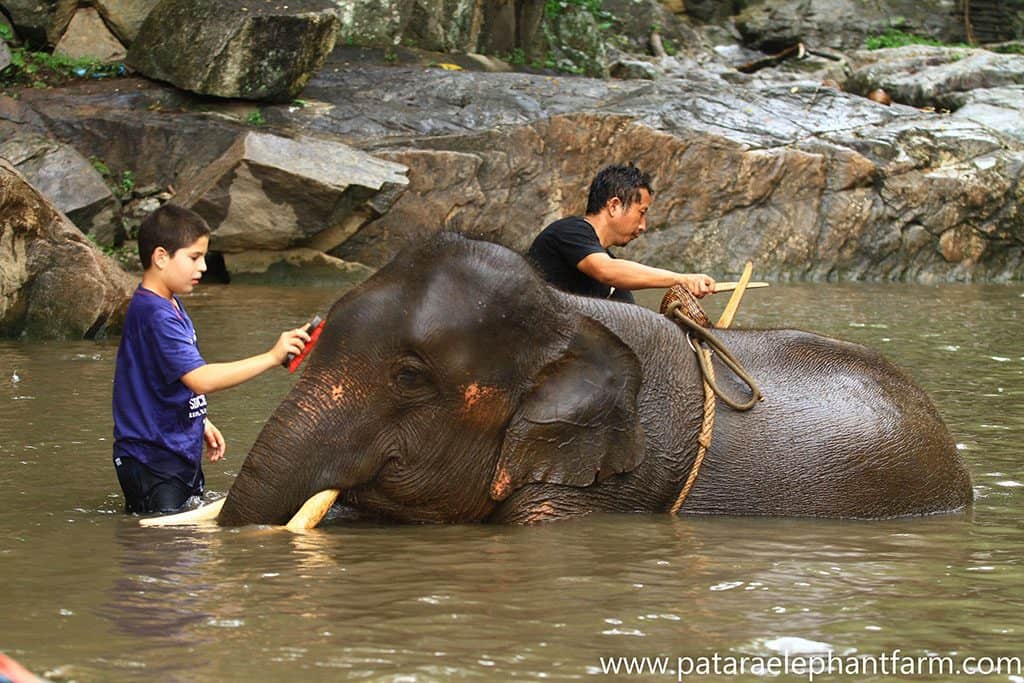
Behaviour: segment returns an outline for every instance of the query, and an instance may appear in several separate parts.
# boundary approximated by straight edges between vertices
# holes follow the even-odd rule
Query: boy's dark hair
[[[144,270],[148,270],[152,262],[152,254],[157,247],[162,247],[172,256],[179,249],[189,246],[201,237],[210,235],[211,231],[204,219],[190,209],[171,204],[164,204],[145,219],[140,226],[138,234],[138,245],[140,260]]]
[[[631,204],[640,200],[641,196],[641,189],[646,189],[652,196],[654,193],[649,175],[641,171],[631,163],[627,165],[610,165],[601,170],[595,177],[590,185],[586,210],[587,216],[599,213],[611,198],[617,197],[622,201],[624,208],[628,208]]]

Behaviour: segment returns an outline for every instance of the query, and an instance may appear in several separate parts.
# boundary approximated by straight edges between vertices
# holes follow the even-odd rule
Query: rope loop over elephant
[[[694,297],[681,287],[672,287],[662,302],[662,313],[685,329],[688,345],[696,354],[701,372],[704,397],[702,425],[698,437],[698,450],[686,481],[669,512],[674,515],[680,510],[695,482],[704,458],[711,444],[713,432],[716,397],[735,410],[748,411],[764,398],[757,384],[719,339],[709,331],[713,325]],[[717,383],[712,361],[713,351],[717,351],[723,363],[742,381],[751,389],[751,399],[745,403],[738,403],[724,395]],[[743,281],[735,296],[734,313],[749,273],[745,273]],[[727,327],[731,320],[731,314],[723,318],[723,327]],[[697,344],[692,343],[697,337]]]
[[[698,343],[694,349],[697,353],[697,357],[704,381],[721,401],[734,410],[746,411],[751,409],[764,398],[758,385],[721,341],[708,330],[684,314],[680,309],[682,304],[674,301],[667,309],[665,314],[683,327],[690,339],[696,338]],[[739,403],[726,396],[716,382],[711,364],[711,352],[716,352],[720,360],[744,383],[750,388],[751,398],[744,403]],[[705,344],[711,349],[705,349],[701,344]],[[701,353],[702,348],[708,353]]]

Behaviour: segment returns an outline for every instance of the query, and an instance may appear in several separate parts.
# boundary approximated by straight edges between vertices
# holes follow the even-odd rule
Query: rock
[[[0,46],[8,45],[15,47],[20,46],[20,40],[15,29],[3,12],[0,12]]]
[[[37,47],[45,46],[47,42],[47,33],[53,19],[58,0],[4,0],[3,6],[10,21],[23,39]]]
[[[596,18],[582,6],[568,5],[558,15],[548,16],[544,19],[550,26],[551,39],[548,47],[555,65],[560,70],[598,77],[607,76],[605,45]]]
[[[114,81],[92,81],[76,84],[73,89],[22,90],[19,103],[59,139],[70,140],[83,155],[102,159],[117,177],[127,170],[132,171],[137,186],[177,187],[186,179],[194,176],[220,156],[235,142],[241,133],[252,128],[221,114],[216,102],[204,101],[198,102],[188,93],[169,86],[142,79],[125,78]],[[99,111],[132,112],[129,116],[102,116]],[[140,154],[138,150],[160,150]],[[23,118],[31,115],[23,111],[19,115]]]
[[[911,280],[1016,279],[1024,278],[1024,144],[976,121],[895,104],[884,108],[860,96],[804,80],[778,86],[734,85],[703,70],[695,60],[676,59],[680,67],[659,80],[612,81],[519,73],[490,74],[353,63],[333,57],[304,92],[305,107],[271,106],[261,108],[275,127],[347,142],[380,159],[407,165],[409,184],[387,186],[335,228],[296,241],[347,261],[378,267],[405,245],[445,228],[480,236],[523,251],[547,221],[582,210],[587,184],[600,166],[628,158],[654,174],[656,194],[648,232],[622,252],[624,256],[679,270],[735,274],[747,259],[756,261],[759,277],[796,280],[901,279]],[[166,169],[196,168],[227,129],[225,119],[207,114],[208,102],[140,81],[128,81],[22,93],[22,104],[34,108],[61,137],[115,165],[130,162]],[[941,234],[954,229],[982,237],[987,247],[974,257],[952,263],[942,255]],[[109,132],[126,129],[127,143]]]
[[[0,71],[2,71],[8,67],[11,63],[11,55],[5,41],[0,40]]]
[[[977,42],[984,44],[1021,38],[1024,34],[1024,4],[1019,0],[970,0],[969,11],[972,43]]]
[[[906,47],[856,52],[851,55],[852,72],[845,84],[845,90],[862,94],[883,88],[894,101],[918,107],[951,108],[962,92],[1020,84],[1024,84],[1024,55],[1001,54],[979,49],[920,46]]]
[[[87,59],[105,63],[122,61],[126,55],[125,47],[109,30],[95,8],[83,8],[76,11],[54,50],[54,55],[61,55],[74,59]]]
[[[100,245],[113,246],[124,240],[119,218],[119,203],[91,163],[70,146],[49,138],[27,127],[0,120],[0,156],[9,162],[41,193],[72,221],[84,233],[90,234]]]
[[[92,338],[109,327],[117,327],[121,321],[134,285],[133,280],[110,259],[89,243],[79,230],[37,191],[7,162],[0,158],[0,334],[7,336],[27,336],[53,338]]]
[[[701,22],[712,23],[727,22],[732,15],[743,10],[751,3],[746,0],[734,0],[730,2],[721,2],[721,0],[667,0],[664,4],[675,13],[685,13]]]
[[[163,0],[147,17],[129,51],[129,64],[145,75],[197,93],[225,97],[288,102],[299,93],[333,48],[339,27],[338,17],[317,0],[292,0],[286,5],[252,2],[248,0]]]
[[[953,118],[973,121],[1013,137],[1024,144],[1024,89],[1024,84],[1005,87],[973,90],[952,98],[951,103],[955,109]]]
[[[614,18],[613,28],[614,36],[613,42],[617,47],[639,55],[657,55],[650,43],[652,33],[657,32],[667,53],[671,55],[679,51],[689,51],[696,47],[706,47],[700,35],[684,21],[665,3],[657,0],[605,0],[601,4],[602,9]]]
[[[206,219],[212,229],[211,249],[224,252],[283,249],[315,243],[317,249],[328,251],[345,238],[378,213],[370,200],[387,184],[406,185],[405,167],[380,160],[340,143],[303,136],[292,138],[253,132],[243,136],[215,162],[180,188],[175,202],[192,208]]]
[[[895,26],[895,18],[899,17],[898,28],[904,32],[933,38],[945,42],[963,41],[963,28],[960,23],[961,13],[957,12],[958,0],[940,0],[924,3],[913,0],[883,0],[867,3],[860,0],[765,0],[749,6],[736,17],[736,25],[747,44],[770,53],[802,41],[811,48],[821,47],[843,50],[853,50],[863,47],[867,37],[881,34]]]
[[[440,52],[474,52],[480,29],[480,3],[469,0],[413,0],[407,14],[408,22],[403,30],[402,43],[407,45]],[[540,4],[535,0],[528,0],[533,4]]]
[[[95,5],[109,28],[124,45],[132,45],[144,21],[151,11],[159,4],[160,0],[94,0]]]
[[[653,64],[639,59],[618,58],[611,63],[609,67],[609,74],[612,78],[625,79],[640,79],[653,80],[659,76],[659,71]]]
[[[224,254],[225,265],[232,282],[253,282],[271,284],[325,285],[333,287],[352,286],[361,282],[373,274],[374,270],[360,264],[346,262],[313,249],[297,248],[278,251],[250,251]]]

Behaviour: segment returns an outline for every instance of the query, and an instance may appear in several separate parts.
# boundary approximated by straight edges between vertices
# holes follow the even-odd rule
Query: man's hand
[[[714,291],[715,283],[714,279],[704,274],[688,274],[682,276],[682,280],[681,284],[692,294],[697,298],[701,298]]]
[[[300,355],[306,345],[310,340],[310,335],[305,326],[287,331],[282,333],[270,352],[276,360],[276,364],[280,365],[284,363],[290,354],[294,356]]]
[[[226,451],[226,444],[223,436],[220,430],[211,422],[205,419],[204,436],[206,444],[207,456],[210,462],[216,462],[222,459]]]

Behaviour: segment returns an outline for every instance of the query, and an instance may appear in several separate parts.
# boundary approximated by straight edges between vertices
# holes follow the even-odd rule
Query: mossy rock
[[[334,47],[340,24],[333,3],[310,0],[291,0],[286,6],[249,0],[162,0],[147,17],[127,56],[129,64],[144,75],[196,93],[222,97],[287,102],[297,96]]]

